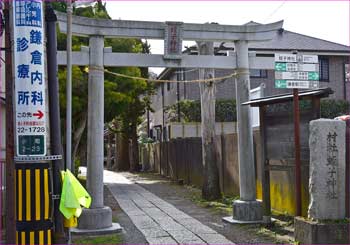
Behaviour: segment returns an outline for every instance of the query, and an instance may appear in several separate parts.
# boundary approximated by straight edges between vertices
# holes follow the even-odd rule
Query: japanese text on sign
[[[182,49],[182,23],[180,22],[167,22],[167,24],[165,32],[165,47],[164,45],[165,51],[165,55],[172,56],[177,56],[181,55]]]
[[[338,199],[337,192],[336,193],[337,185],[337,177],[338,157],[338,149],[336,143],[337,135],[334,131],[334,133],[329,133],[327,136],[327,165],[328,169],[326,182],[327,192],[326,194],[328,199]]]
[[[319,73],[318,56],[316,55],[285,54],[276,53],[275,56],[275,88],[284,88],[317,89],[319,86]]]
[[[14,30],[13,29],[14,41],[14,66],[15,88],[15,108],[16,126],[17,156],[42,156],[46,155],[46,121],[45,108],[46,104],[45,91],[45,72],[44,43],[43,2],[40,0],[15,0],[13,8]]]

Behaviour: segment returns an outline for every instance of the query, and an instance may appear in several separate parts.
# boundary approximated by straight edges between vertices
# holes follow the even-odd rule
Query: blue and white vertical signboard
[[[14,63],[15,91],[15,112],[16,136],[17,148],[16,152],[17,156],[46,156],[46,133],[47,135],[45,107],[46,102],[45,91],[45,67],[44,44],[44,35],[43,4],[42,0],[14,0],[13,7]]]

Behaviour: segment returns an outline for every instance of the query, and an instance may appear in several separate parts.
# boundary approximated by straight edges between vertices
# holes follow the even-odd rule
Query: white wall
[[[169,124],[170,128],[170,138],[180,138],[197,137],[201,137],[201,123],[171,123]],[[231,134],[236,132],[236,122],[217,122],[215,125],[215,131],[216,135],[227,134]]]

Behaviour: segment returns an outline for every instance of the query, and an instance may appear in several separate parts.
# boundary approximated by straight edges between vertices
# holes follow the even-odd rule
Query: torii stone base
[[[78,228],[81,229],[86,229],[88,230],[95,229],[95,230],[108,228],[112,226],[112,212],[110,207],[106,207],[101,208],[83,209],[82,215],[80,216],[78,224]]]
[[[233,202],[233,216],[225,217],[224,216],[223,221],[233,224],[251,224],[264,223],[268,223],[271,221],[267,221],[263,220],[262,205],[263,204],[259,201],[247,201],[237,200]]]

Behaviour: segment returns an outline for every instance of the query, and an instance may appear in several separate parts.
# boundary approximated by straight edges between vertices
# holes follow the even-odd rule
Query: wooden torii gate
[[[231,69],[237,71],[236,84],[237,117],[240,189],[240,199],[233,204],[235,211],[234,219],[245,221],[254,221],[262,219],[261,204],[256,201],[256,194],[252,131],[249,107],[241,107],[242,103],[249,101],[250,82],[249,77],[249,69],[274,69],[274,62],[273,57],[256,57],[248,54],[248,42],[253,41],[264,41],[271,40],[282,27],[283,21],[262,25],[230,25],[208,24],[194,24],[179,22],[155,22],[93,19],[89,18],[73,16],[72,31],[73,35],[89,37],[89,48],[84,47],[80,52],[72,52],[72,64],[82,66],[89,66],[88,131],[87,188],[92,197],[92,211],[85,210],[81,217],[79,227],[83,229],[85,223],[90,230],[93,223],[95,230],[112,224],[111,217],[111,210],[103,206],[103,172],[104,90],[104,67],[123,67],[127,66],[146,67],[191,68]],[[160,39],[165,41],[165,50],[164,55],[136,54],[124,53],[113,53],[111,49],[104,46],[104,38],[125,38]],[[211,42],[235,42],[235,54],[231,56],[225,56],[201,55],[197,56],[183,55],[181,50],[183,40],[195,41],[199,44],[204,42],[212,46]],[[61,32],[67,33],[66,14],[56,12]],[[66,51],[58,51],[58,65],[66,65]],[[100,215],[99,220],[105,219],[102,223],[96,222],[96,214]],[[207,125],[202,125],[203,129]]]

